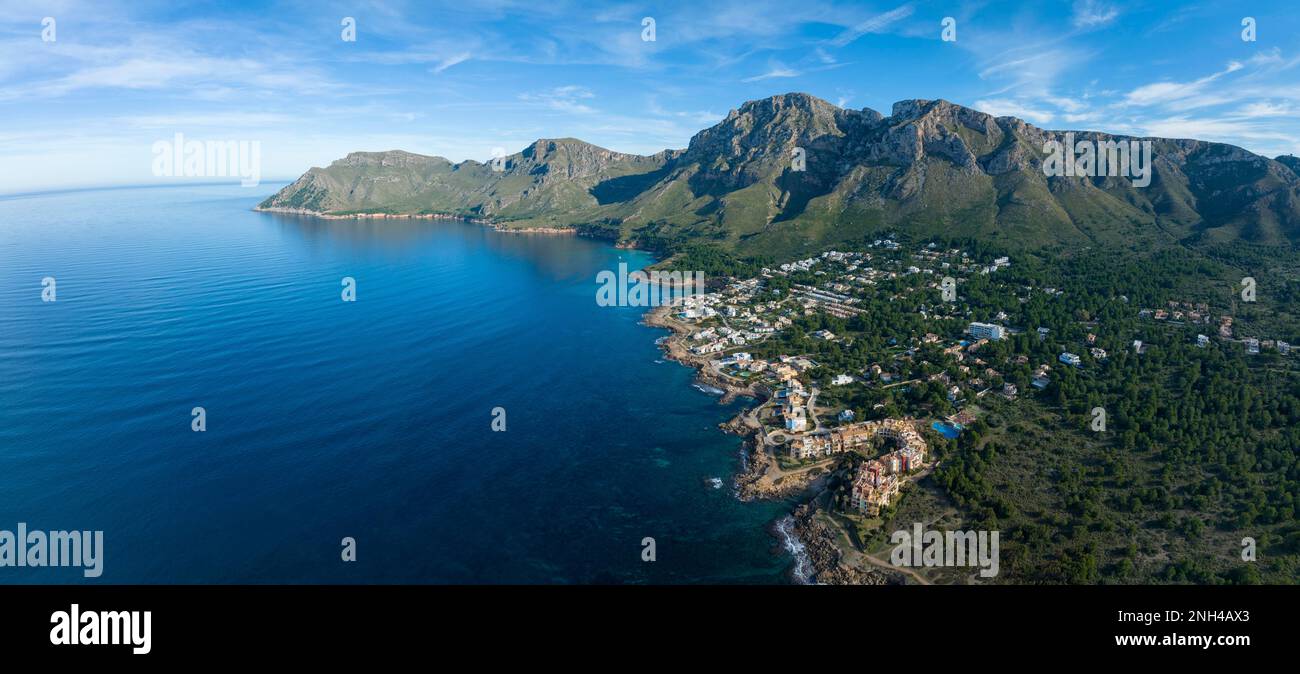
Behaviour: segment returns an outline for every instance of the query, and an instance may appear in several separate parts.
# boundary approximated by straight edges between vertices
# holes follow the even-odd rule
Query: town
[[[939,467],[963,434],[994,408],[1013,414],[1026,394],[1056,406],[1080,382],[1103,376],[1117,363],[1128,365],[1178,341],[1198,349],[1233,349],[1244,357],[1288,357],[1290,344],[1252,324],[1253,335],[1236,336],[1235,303],[1217,312],[1202,297],[1153,302],[1150,297],[1119,294],[1103,299],[1105,311],[1058,310],[1071,299],[1064,285],[1039,284],[1017,274],[1010,255],[981,253],[935,242],[907,246],[887,235],[851,251],[832,250],[813,257],[765,267],[749,278],[730,278],[664,309],[663,325],[673,328],[681,360],[699,368],[703,380],[732,394],[753,396],[759,404],[740,416],[736,430],[754,438],[746,475],[738,477],[742,496],[784,497],[830,489],[828,508],[869,532],[906,494],[908,488]],[[1077,411],[1081,430],[1088,407]],[[828,483],[816,478],[843,476]]]

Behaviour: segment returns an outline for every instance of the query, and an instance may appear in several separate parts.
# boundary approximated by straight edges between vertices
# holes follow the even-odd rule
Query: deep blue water
[[[962,426],[955,424],[950,424],[946,422],[934,421],[930,427],[944,437],[950,439],[955,439],[961,434]]]
[[[767,530],[781,505],[739,503],[729,488],[739,460],[739,441],[715,427],[738,411],[691,387],[692,371],[662,358],[653,340],[664,333],[639,325],[642,309],[597,306],[595,275],[623,260],[636,267],[650,262],[646,255],[579,238],[505,234],[450,221],[329,221],[256,213],[249,210],[279,184],[82,191],[0,199],[0,528],[104,530],[103,583],[278,582],[783,583],[790,560]],[[0,568],[0,582],[85,582],[77,569]],[[356,538],[358,560],[348,565],[339,558],[342,537]],[[191,407],[207,409],[207,432],[191,432]],[[41,279],[57,280],[57,302],[41,302]],[[344,276],[357,279],[357,302],[340,300]],[[507,432],[491,431],[491,409],[506,408]],[[656,538],[657,562],[641,561],[642,538]]]

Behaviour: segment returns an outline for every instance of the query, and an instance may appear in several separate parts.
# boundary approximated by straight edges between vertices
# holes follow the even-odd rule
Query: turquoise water
[[[961,425],[955,424],[951,424],[944,422],[936,421],[931,424],[931,428],[938,432],[944,437],[950,439],[954,439],[958,437],[962,429]]]
[[[653,341],[663,332],[639,325],[642,309],[598,306],[594,299],[597,271],[647,264],[648,256],[580,238],[506,234],[452,221],[330,221],[256,213],[249,209],[280,185],[220,186],[83,191],[0,199],[0,528],[104,530],[104,582],[783,583],[790,561],[768,530],[781,505],[739,503],[729,488],[739,461],[739,440],[715,428],[738,410],[692,387],[692,371],[662,359]],[[0,568],[0,582],[84,582],[78,570]],[[357,539],[357,562],[340,561],[340,540]],[[341,302],[341,278],[356,278],[357,302]],[[191,408],[206,408],[207,432],[191,431]],[[57,302],[41,302],[42,278],[56,278]],[[490,429],[495,407],[506,408],[507,431]],[[644,537],[655,538],[657,561],[641,561]]]

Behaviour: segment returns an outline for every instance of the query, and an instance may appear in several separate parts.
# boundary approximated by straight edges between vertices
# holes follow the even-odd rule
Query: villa
[[[790,407],[785,414],[785,430],[793,432],[803,432],[807,430],[807,419],[803,407]]]

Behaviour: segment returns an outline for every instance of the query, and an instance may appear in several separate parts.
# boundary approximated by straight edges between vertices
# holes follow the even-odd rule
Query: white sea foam
[[[799,584],[812,584],[812,565],[805,546],[794,533],[794,516],[787,515],[776,523],[775,530],[781,538],[783,546],[796,561],[792,573],[793,579]]]

